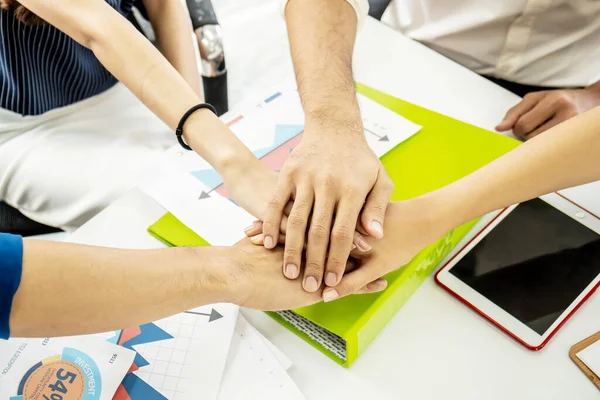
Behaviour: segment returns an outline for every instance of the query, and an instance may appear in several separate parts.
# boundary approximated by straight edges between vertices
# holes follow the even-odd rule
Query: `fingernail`
[[[374,236],[378,239],[382,237],[383,237],[383,227],[381,223],[379,221],[373,220],[370,225],[371,229],[376,233],[376,236]]]
[[[323,297],[324,302],[329,302],[334,300],[338,298],[339,296],[338,292],[334,289],[332,289],[324,292]]]
[[[379,279],[369,285],[373,285],[372,288],[374,290],[380,290],[380,291],[386,288],[388,283],[387,280],[381,278]]]
[[[368,251],[371,250],[372,246],[371,246],[361,237],[359,237],[356,244],[359,249],[360,250],[364,252],[364,251]]]
[[[262,244],[263,242],[263,233],[256,235],[250,238],[251,242],[254,244]]]
[[[285,276],[290,279],[295,279],[298,275],[298,269],[296,265],[294,264],[288,264],[285,269]]]
[[[331,272],[326,275],[325,282],[327,286],[335,286],[337,283],[337,274]]]
[[[249,226],[244,229],[244,231],[247,235],[251,234],[249,233],[253,231],[256,229],[256,223],[253,223],[253,224]]]
[[[274,242],[272,237],[270,236],[266,236],[264,239],[264,246],[269,249],[270,249],[274,247]]]
[[[310,276],[306,278],[305,281],[304,287],[306,291],[310,292],[314,292],[318,289],[318,285],[317,281],[314,277]]]

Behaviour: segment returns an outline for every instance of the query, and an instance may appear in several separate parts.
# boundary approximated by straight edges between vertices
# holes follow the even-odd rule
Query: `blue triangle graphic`
[[[275,129],[275,147],[278,147],[284,143],[290,140],[296,136],[304,131],[304,125],[277,125]]]
[[[131,400],[167,400],[165,397],[136,375],[132,373],[126,375],[122,383],[125,390],[129,396]]]
[[[260,159],[262,158],[274,150],[276,147],[271,146],[271,147],[262,148],[254,151],[253,153],[256,157]]]
[[[140,326],[141,331],[140,335],[139,335],[122,344],[123,347],[133,350],[132,346],[140,344],[148,343],[165,340],[174,338],[171,335],[153,323],[148,323]]]
[[[114,334],[114,336],[108,339],[107,338],[107,342],[117,345],[117,344],[120,334],[121,331],[116,331]]]
[[[211,190],[212,190],[219,186],[223,183],[222,179],[219,175],[216,170],[212,169],[204,170],[192,171],[191,174],[197,179],[203,183]]]
[[[253,153],[258,159],[262,158],[293,138],[304,131],[304,125],[276,125],[275,132],[274,142],[271,146],[255,150]]]

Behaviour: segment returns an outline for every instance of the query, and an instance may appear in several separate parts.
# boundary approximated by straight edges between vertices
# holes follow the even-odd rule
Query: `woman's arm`
[[[288,280],[281,275],[282,251],[271,252],[244,241],[233,247],[213,247],[148,250],[124,250],[31,240],[24,240],[21,282],[14,298],[10,318],[11,335],[18,337],[64,336],[108,331],[145,323],[203,305],[222,302],[230,302],[256,309],[286,309],[304,306],[320,301],[320,295],[304,293],[299,283]]]
[[[188,109],[200,102],[199,97],[183,78],[148,40],[141,35],[133,26],[104,0],[20,0],[23,5],[52,25],[56,27],[84,46],[92,50],[101,63],[120,81],[126,86],[152,111],[174,130],[180,118]],[[184,128],[184,138],[189,145],[221,173],[233,165],[250,165],[254,162],[258,163],[253,155],[214,114],[206,110],[200,110],[190,117]]]
[[[414,199],[390,204],[386,217],[386,236],[379,242],[372,241],[373,251],[353,254],[364,262],[356,271],[346,274],[337,288],[324,290],[324,297],[326,301],[355,292],[366,284],[410,261],[421,249],[434,242],[455,227],[486,213],[562,189],[600,180],[600,106],[551,128],[543,135],[537,136],[522,145],[471,174],[445,187]]]
[[[194,91],[200,98],[204,97],[202,90],[202,86],[199,74],[199,67],[197,63],[196,54],[194,47],[195,43],[188,15],[181,0],[142,0],[147,11],[149,19],[155,32],[158,46],[160,51],[175,69],[179,72]]]

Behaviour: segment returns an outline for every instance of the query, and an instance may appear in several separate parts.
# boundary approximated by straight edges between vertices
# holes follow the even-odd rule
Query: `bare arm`
[[[21,0],[22,4],[84,46],[91,49],[103,65],[120,81],[126,86],[152,111],[170,127],[174,129],[183,114],[200,100],[196,93],[151,43],[138,32],[133,26],[104,0]],[[234,163],[252,160],[254,156],[227,128],[220,120],[209,111],[203,110],[193,114],[184,127],[184,137],[189,145],[218,170],[222,170]]]
[[[174,129],[185,112],[202,101],[183,78],[148,40],[144,37],[124,18],[104,0],[21,0],[22,4],[81,44],[91,49],[103,65],[124,84],[154,113]],[[265,206],[277,182],[277,176],[256,158],[248,148],[210,111],[203,109],[192,114],[185,124],[183,131],[184,141],[216,169],[236,202],[257,218],[263,218]]]
[[[346,0],[290,0],[285,9],[291,53],[303,106],[308,120],[319,123],[326,122],[333,124],[335,119],[339,122],[361,124],[360,113],[356,99],[356,93],[352,70],[352,55],[357,32],[357,19],[356,12]],[[363,135],[361,131],[350,125],[351,131],[346,134]]]
[[[158,46],[161,52],[174,68],[179,72],[194,91],[199,97],[203,98],[202,87],[194,48],[195,44],[188,16],[183,4],[178,0],[144,0],[144,5],[147,11],[149,19],[154,29],[156,35]]]
[[[306,294],[298,284],[281,277],[280,266],[283,251],[269,252],[246,241],[231,247],[212,247],[147,250],[124,250],[31,240],[25,240],[21,283],[14,298],[10,320],[11,336],[27,337],[62,336],[103,332],[144,323],[207,304],[229,302],[257,309],[288,309],[307,305],[320,301],[320,294]]]
[[[441,209],[449,220],[446,224],[449,229],[483,214],[548,193],[594,181],[600,179],[600,106],[548,130],[544,135],[534,138],[479,170],[458,181],[427,196],[437,209]]]
[[[364,254],[353,254],[365,263],[355,271],[344,276],[341,284],[334,289],[325,289],[324,298],[330,300],[359,291],[364,285],[410,261],[421,249],[434,242],[456,226],[492,211],[562,189],[600,180],[600,106],[549,129],[544,135],[538,136],[469,175],[443,188],[407,201],[389,204],[387,216],[388,230],[384,239],[374,244],[372,252]]]
[[[267,208],[263,226],[265,247],[270,248],[276,245],[283,210],[290,199],[294,200],[285,239],[286,252],[283,269],[288,278],[295,279],[301,274],[298,266],[302,261],[302,251],[307,236],[306,268],[303,275],[304,286],[307,291],[316,291],[323,281],[329,286],[336,286],[340,280],[353,243],[353,232],[359,217],[363,229],[370,235],[378,239],[382,238],[385,211],[393,190],[393,184],[376,156],[366,142],[352,74],[352,58],[357,29],[357,14],[352,4],[358,7],[362,4],[365,12],[369,9],[366,0],[290,0],[285,9],[291,52],[302,102],[306,117],[304,136],[301,143],[294,149],[281,171],[278,185]]]
[[[26,240],[24,244],[24,256],[22,280],[14,300],[10,323],[12,336],[60,336],[108,331],[151,321],[205,304],[229,301],[226,283],[219,269],[225,267],[223,257],[219,262],[218,249],[209,248],[142,251],[129,251],[40,241]]]

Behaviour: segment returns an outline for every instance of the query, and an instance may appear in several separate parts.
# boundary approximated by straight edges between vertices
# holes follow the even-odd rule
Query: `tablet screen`
[[[596,233],[540,199],[535,199],[519,205],[449,271],[453,275],[542,336],[546,331],[600,273],[600,236]]]

